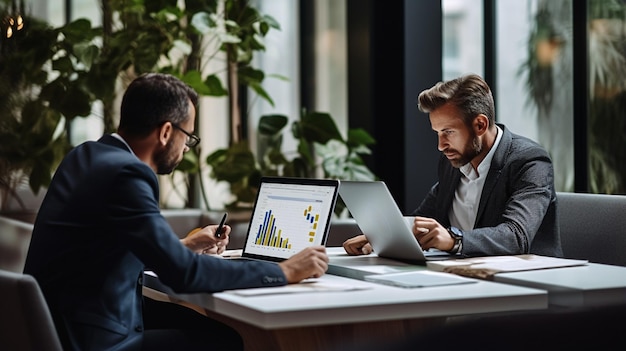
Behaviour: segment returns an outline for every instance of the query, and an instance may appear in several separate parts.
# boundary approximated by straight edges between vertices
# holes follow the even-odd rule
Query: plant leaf
[[[265,115],[260,117],[258,125],[258,133],[266,135],[274,135],[280,133],[283,128],[287,125],[288,119],[285,115],[271,114],[273,115]]]

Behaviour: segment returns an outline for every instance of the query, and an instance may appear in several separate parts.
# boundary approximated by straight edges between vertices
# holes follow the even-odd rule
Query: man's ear
[[[482,135],[488,130],[489,126],[489,121],[487,117],[483,114],[478,114],[480,115],[477,115],[473,122],[473,127],[476,134],[478,136]]]
[[[158,134],[157,135],[159,144],[162,146],[168,145],[167,144],[172,135],[173,131],[174,133],[174,129],[171,122],[166,122],[160,126],[158,130]]]

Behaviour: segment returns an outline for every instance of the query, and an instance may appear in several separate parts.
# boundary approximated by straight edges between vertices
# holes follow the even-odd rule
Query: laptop
[[[275,177],[262,177],[256,198],[241,256],[245,259],[256,259],[280,262],[299,252],[306,247],[326,244],[330,227],[331,220],[337,199],[340,180],[303,178]]]
[[[445,259],[457,257],[446,252],[434,249],[423,251],[411,230],[413,218],[403,216],[394,199],[383,181],[341,181],[339,193],[348,210],[363,233],[368,239],[375,253],[380,257],[413,263],[424,264],[426,260]]]

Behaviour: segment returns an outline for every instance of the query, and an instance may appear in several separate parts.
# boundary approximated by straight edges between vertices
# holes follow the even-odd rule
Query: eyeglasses
[[[186,145],[190,148],[192,148],[196,146],[200,143],[201,139],[199,137],[188,132],[176,124],[172,123],[172,126],[182,132],[188,137],[186,141]]]

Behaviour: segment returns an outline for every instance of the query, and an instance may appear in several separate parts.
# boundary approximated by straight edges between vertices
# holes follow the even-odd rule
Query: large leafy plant
[[[74,117],[90,115],[95,101],[101,102],[104,133],[116,130],[116,102],[119,92],[139,74],[150,71],[160,71],[178,76],[202,95],[229,96],[232,102],[233,124],[240,120],[235,103],[239,86],[248,86],[273,105],[273,101],[261,86],[265,73],[250,66],[254,51],[263,50],[262,39],[271,28],[278,28],[278,24],[271,17],[262,15],[245,0],[196,0],[190,1],[168,0],[100,0],[103,26],[94,28],[88,19],[80,19],[59,28],[53,28],[45,23],[31,19],[24,21],[24,29],[13,33],[13,40],[0,42],[0,105],[2,112],[0,131],[3,141],[1,150],[0,173],[3,189],[9,189],[18,174],[20,180],[28,177],[31,187],[35,192],[49,183],[51,175],[59,161],[69,148],[69,127]],[[199,150],[194,150],[179,169],[192,176],[199,168]],[[2,20],[8,12],[24,12],[22,1],[18,7],[13,0],[0,0]],[[223,68],[213,72],[207,72],[208,61],[224,62]],[[225,83],[218,77],[225,72],[227,77]]]
[[[350,129],[346,139],[342,136],[331,116],[327,113],[303,110],[299,119],[291,123],[291,133],[297,141],[297,150],[287,151],[282,150],[283,130],[287,127],[289,119],[283,115],[265,115],[260,118],[258,128],[257,158],[251,150],[247,140],[242,140],[228,148],[216,150],[206,158],[206,162],[212,167],[211,176],[217,180],[229,182],[235,200],[226,207],[248,207],[254,200],[261,176],[320,177],[344,180],[373,180],[377,178],[364,163],[362,156],[372,153],[368,146],[375,143],[374,137],[361,128]],[[339,206],[336,212],[340,213],[343,207]]]
[[[76,55],[84,55],[81,44],[93,37],[93,32],[79,21],[55,29],[44,22],[25,14],[23,3],[1,0],[0,7],[2,38],[0,42],[0,140],[0,186],[3,209],[12,198],[25,209],[16,189],[26,182],[34,194],[49,184],[53,172],[65,153],[70,149],[65,127],[75,117],[90,113],[90,97],[84,85],[85,69],[79,68],[81,59]]]

